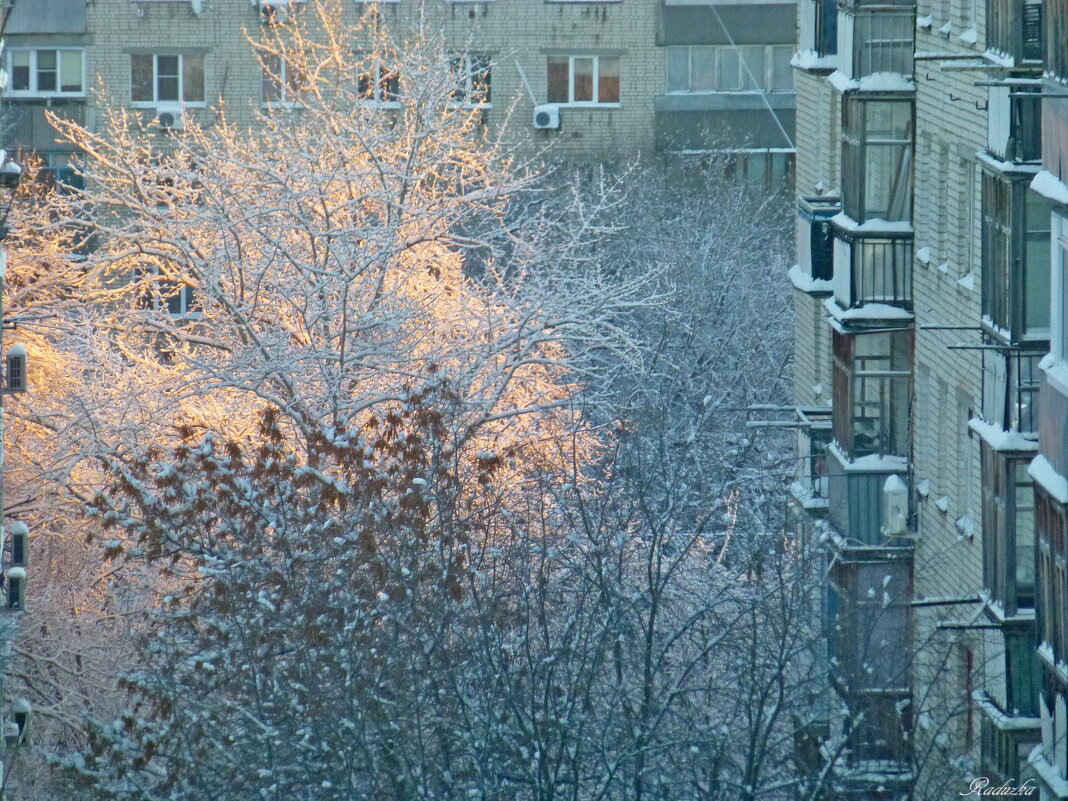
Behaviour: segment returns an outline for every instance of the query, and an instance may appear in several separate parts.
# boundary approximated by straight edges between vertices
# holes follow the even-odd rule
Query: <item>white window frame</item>
[[[84,47],[41,46],[39,47],[20,47],[8,49],[5,61],[9,80],[6,96],[10,98],[29,97],[86,97],[86,60]],[[77,92],[62,91],[62,57],[58,54],[62,51],[77,52],[81,55],[81,88]],[[37,88],[38,78],[38,54],[42,51],[56,51],[56,90],[46,90],[42,91]],[[13,88],[14,65],[13,60],[16,53],[30,53],[29,78],[31,88],[24,90],[17,90]]]
[[[687,50],[687,81],[688,89],[670,89],[669,61],[670,53],[665,53],[665,95],[707,95],[727,93],[738,94],[794,94],[796,89],[773,89],[775,53],[777,48],[785,48],[793,55],[794,46],[787,44],[770,44],[768,45],[755,45],[764,47],[764,73],[762,77],[763,88],[750,89],[740,88],[722,88],[722,52],[729,50],[737,52],[738,66],[738,77],[744,87],[749,75],[743,70],[744,60],[740,51],[744,47],[753,47],[754,45],[743,45],[736,47],[732,45],[669,45],[667,50]],[[708,49],[714,52],[714,60],[715,82],[718,88],[693,90],[693,51],[699,49]]]
[[[264,96],[261,104],[263,108],[278,108],[283,109],[300,108],[304,105],[299,99],[289,97],[290,93],[296,91],[289,83],[289,73],[292,68],[284,56],[274,53],[261,54],[261,92]],[[281,98],[270,101],[266,96],[266,88],[268,81],[275,83],[279,87]],[[277,59],[278,73],[274,74],[269,71],[266,59]]]
[[[357,92],[358,101],[361,106],[377,108],[398,109],[402,107],[402,101],[398,98],[402,97],[401,75],[399,67],[396,71],[397,75],[397,98],[382,99],[382,78],[384,70],[388,72],[393,71],[388,67],[384,67],[383,63],[376,58],[373,63],[369,65],[373,72],[374,77],[373,86],[373,97],[364,97]],[[357,57],[361,63],[368,58],[368,53],[356,53]],[[362,71],[357,80],[363,75]]]
[[[190,108],[201,108],[206,106],[207,88],[207,58],[205,53],[197,52],[195,53],[135,53],[130,55],[131,101],[131,106],[137,108],[154,108],[162,103],[177,104]],[[148,56],[152,58],[152,88],[153,100],[134,100],[132,96],[133,92],[133,58]],[[185,89],[184,81],[185,75],[185,59],[191,56],[199,56],[203,61],[202,65],[203,81],[202,92],[206,100],[192,101],[184,101]],[[159,88],[159,61],[160,57],[178,57],[178,99],[161,98],[158,96]]]
[[[1068,216],[1053,212],[1051,222],[1051,266],[1052,270],[1051,295],[1051,353],[1057,361],[1058,373],[1068,381]]]
[[[457,74],[452,65],[458,64],[462,72],[462,85],[457,85],[457,91],[462,91],[463,96],[462,100],[451,99],[450,105],[462,108],[492,108],[492,59],[488,54],[473,52],[450,53],[448,66],[452,74]],[[489,77],[490,101],[471,101],[475,88],[473,77],[475,73],[484,71],[472,69],[471,62],[475,59],[481,60],[485,66],[484,70]],[[462,0],[448,0],[452,2],[457,2]]]
[[[568,58],[568,98],[567,102],[549,101],[553,104],[562,107],[577,107],[618,108],[622,106],[621,101],[601,102],[599,98],[599,83],[601,59],[608,58],[614,58],[619,61],[620,69],[620,98],[622,98],[622,57],[618,55],[606,55],[576,53],[570,54],[551,55],[547,58]],[[576,60],[593,60],[592,86],[593,100],[575,100],[575,64]],[[578,0],[564,0],[564,2],[578,2]]]

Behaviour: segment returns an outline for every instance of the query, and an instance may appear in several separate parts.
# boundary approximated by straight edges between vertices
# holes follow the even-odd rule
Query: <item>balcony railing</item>
[[[851,309],[874,303],[896,306],[906,310],[912,310],[912,234],[888,235],[846,234],[836,229],[835,250],[835,297],[844,308]]]

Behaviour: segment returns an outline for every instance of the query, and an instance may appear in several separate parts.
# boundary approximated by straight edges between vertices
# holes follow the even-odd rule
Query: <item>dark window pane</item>
[[[572,62],[573,66],[573,102],[591,102],[595,99],[593,91],[594,58],[574,58]]]
[[[183,77],[183,84],[182,99],[187,102],[203,102],[205,97],[204,90],[204,56],[197,54],[193,54],[182,57]]]
[[[598,92],[597,101],[603,103],[620,103],[620,59],[616,57],[603,57],[599,59]]]
[[[154,99],[153,92],[153,57],[149,55],[131,55],[131,88],[132,100],[136,102],[152,101]]]
[[[11,63],[12,67],[11,84],[12,91],[28,91],[31,89],[30,82],[30,65],[31,53],[28,51],[16,51],[12,53]]]
[[[41,92],[53,92],[57,90],[58,84],[57,54],[55,50],[38,50],[37,55],[37,90]]]
[[[267,54],[263,56],[262,92],[264,102],[270,103],[282,101],[282,85],[280,80],[281,72],[281,61],[279,56],[275,54]]]
[[[565,56],[550,56],[548,60],[548,87],[547,98],[549,103],[569,103],[569,59]]]

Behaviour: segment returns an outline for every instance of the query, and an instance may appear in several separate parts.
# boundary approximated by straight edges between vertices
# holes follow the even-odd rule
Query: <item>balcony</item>
[[[829,572],[828,601],[829,645],[834,686],[849,709],[849,719],[842,733],[845,738],[844,767],[857,767],[871,761],[905,762],[909,755],[909,734],[911,730],[909,641],[911,624],[912,550],[853,549],[839,550]]]
[[[791,489],[792,495],[804,509],[814,512],[827,508],[829,472],[827,448],[832,438],[832,411],[828,408],[797,407],[796,411],[798,468]]]
[[[843,0],[837,23],[838,44],[837,48],[840,59],[840,69],[850,80],[858,80],[877,73],[894,73],[911,78],[913,70],[915,15],[914,3],[879,2],[873,3],[860,0]]]
[[[988,86],[987,151],[999,160],[1022,163],[1038,161],[1042,155],[1041,135],[1042,131],[1041,82],[1037,79],[1007,79]]]
[[[911,228],[907,223],[884,223],[878,221],[858,226],[842,214],[833,219],[834,233],[834,298],[844,310],[857,311],[852,317],[865,317],[865,305],[879,304],[878,308],[869,309],[867,313],[874,317],[884,317],[892,312],[887,306],[906,311],[912,310],[912,254],[913,236]],[[903,319],[911,315],[897,315]]]
[[[30,2],[17,2],[10,7],[8,20],[4,31],[5,35],[34,34],[83,34],[87,32],[86,17],[88,4],[83,0],[34,0]]]
[[[1050,335],[1050,287],[1051,219],[1048,208],[1039,196],[1028,188],[1035,170],[1003,173],[994,168],[984,173],[982,180],[982,273],[981,304],[983,328],[994,342],[1042,350],[1048,343]]]
[[[1038,421],[1038,395],[1041,378],[1039,364],[1047,349],[1044,343],[1035,347],[1023,348],[994,343],[989,337],[981,350],[982,362],[982,417],[984,422],[993,425],[999,432],[1015,432],[1022,435],[1033,436],[1037,431]]]
[[[1002,55],[1010,57],[1018,66],[1024,62],[1040,62],[1042,58],[1043,40],[1043,7],[1042,0],[986,0],[986,36],[988,48]]]
[[[799,42],[801,50],[815,53],[818,58],[833,56],[837,53],[837,20],[838,14],[836,0],[802,0],[799,4]]]
[[[798,201],[798,207],[796,236],[798,264],[803,273],[815,280],[831,281],[833,274],[833,237],[831,218],[841,211],[840,199],[832,197],[801,197]]]

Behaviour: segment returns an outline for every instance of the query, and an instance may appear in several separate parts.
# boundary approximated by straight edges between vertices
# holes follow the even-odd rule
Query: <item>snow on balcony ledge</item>
[[[1038,454],[1028,467],[1028,473],[1042,488],[1061,504],[1068,504],[1068,478],[1059,474],[1056,470],[1042,454]]]
[[[1037,174],[1041,169],[1039,165],[1034,163],[1004,161],[993,156],[984,150],[976,153],[976,159],[981,163],[988,166],[994,170],[1003,173],[1032,173]]]
[[[1029,764],[1035,769],[1041,780],[1057,797],[1068,798],[1068,782],[1061,776],[1057,766],[1051,763],[1044,754],[1042,745],[1037,745],[1031,752],[1028,758]]]
[[[930,15],[924,15],[916,17],[916,25],[919,30],[927,30],[931,28],[933,24],[933,17]]]
[[[1068,187],[1056,176],[1048,170],[1040,170],[1031,182],[1031,190],[1056,204],[1068,206]]]
[[[889,221],[878,218],[870,219],[863,223],[857,223],[847,213],[840,212],[831,218],[831,222],[842,230],[853,233],[868,234],[913,234],[914,230],[910,221]]]
[[[801,69],[810,70],[836,70],[838,66],[838,58],[837,54],[821,56],[817,51],[811,50],[802,50],[795,53],[791,60],[791,66]]]
[[[838,69],[826,78],[836,90],[842,93],[853,91],[876,92],[915,92],[915,85],[910,76],[897,73],[882,72],[869,75],[859,79],[851,79]]]
[[[995,66],[1010,68],[1015,67],[1015,59],[1007,54],[994,49],[987,49],[983,54],[983,58]]]
[[[824,300],[824,308],[833,320],[840,323],[847,323],[861,321],[894,321],[905,322],[914,320],[914,313],[900,307],[878,302],[870,302],[858,307],[846,309],[840,306],[834,297]]]
[[[1001,452],[1037,452],[1038,442],[1014,430],[1004,430],[999,427],[980,418],[973,418],[969,420],[969,428],[979,435],[993,450]]]
[[[1007,714],[997,707],[987,692],[977,688],[973,693],[973,699],[988,719],[1001,731],[1024,731],[1035,730],[1040,727],[1040,719],[1036,717],[1016,716]]]
[[[807,293],[831,293],[833,290],[832,281],[828,280],[814,278],[809,275],[797,264],[794,264],[788,272],[788,276],[794,288]]]
[[[850,460],[841,450],[836,443],[832,442],[827,448],[842,466],[844,472],[900,473],[906,473],[908,468],[908,461],[907,457],[873,454]]]
[[[814,495],[809,488],[807,488],[803,482],[797,481],[793,481],[790,487],[790,492],[793,498],[806,510],[810,511],[827,509],[829,505],[828,498]]]

